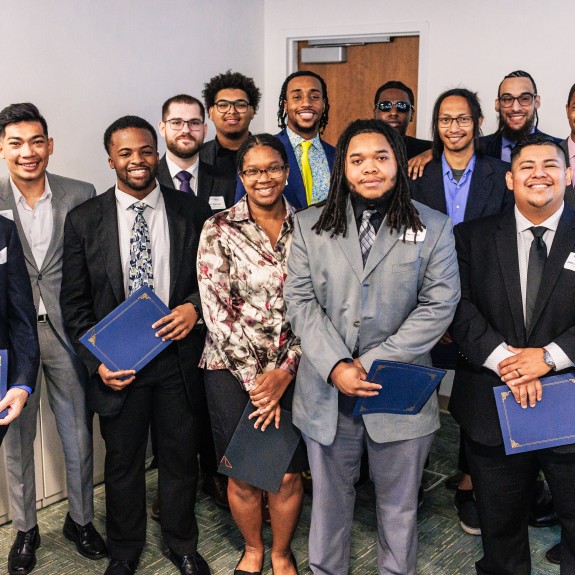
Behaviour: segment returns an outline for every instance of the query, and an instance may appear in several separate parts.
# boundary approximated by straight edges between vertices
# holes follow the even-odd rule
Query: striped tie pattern
[[[359,238],[363,261],[364,267],[368,257],[368,256],[375,239],[375,229],[371,221],[371,216],[378,210],[372,210],[368,209],[363,211],[361,223],[359,229]]]

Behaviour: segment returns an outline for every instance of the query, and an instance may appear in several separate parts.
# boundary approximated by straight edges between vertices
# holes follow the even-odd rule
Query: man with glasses
[[[407,130],[415,115],[414,100],[414,95],[412,89],[400,81],[391,80],[379,87],[375,95],[374,102],[374,117],[386,122],[391,126],[403,137],[407,153],[407,160],[431,148],[431,142],[429,141],[407,136]]]
[[[477,143],[483,118],[479,100],[475,94],[466,89],[459,88],[445,91],[436,101],[433,112],[433,141],[432,146],[433,160],[428,164],[422,177],[409,181],[413,199],[450,216],[453,225],[481,217],[500,213],[513,204],[513,196],[505,184],[506,164],[497,159],[477,154]],[[471,535],[480,535],[479,521],[471,482],[463,448],[462,438],[459,459],[459,468],[466,473],[456,486],[455,503],[462,529]],[[431,352],[434,365],[447,369],[455,369],[458,353],[448,331]]]
[[[206,108],[216,130],[216,138],[204,144],[200,151],[200,160],[210,167],[214,179],[212,187],[215,193],[224,198],[225,205],[218,209],[228,208],[233,205],[236,192],[236,186],[241,186],[237,173],[236,159],[237,151],[241,145],[248,137],[250,124],[258,108],[261,93],[252,79],[240,73],[229,70],[214,77],[206,84],[202,93]]]

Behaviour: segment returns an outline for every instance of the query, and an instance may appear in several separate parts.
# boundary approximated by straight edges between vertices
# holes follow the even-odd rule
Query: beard
[[[499,120],[500,128],[503,136],[509,140],[513,142],[518,142],[525,136],[529,135],[535,123],[535,112],[532,117],[528,120],[524,126],[518,130],[512,129],[502,122],[501,116]]]
[[[199,142],[199,141],[191,138],[184,141],[187,141],[194,144],[190,147],[182,147],[182,143],[176,138],[172,140],[166,140],[166,146],[169,151],[175,156],[181,159],[187,160],[192,158],[197,155],[201,146],[203,142]]]

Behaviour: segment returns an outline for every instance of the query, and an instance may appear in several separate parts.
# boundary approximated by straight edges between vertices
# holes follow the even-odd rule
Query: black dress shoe
[[[263,560],[262,558],[262,564],[259,570],[259,571],[254,572],[250,572],[243,570],[241,570],[237,568],[243,559],[245,554],[245,547],[240,558],[236,567],[234,570],[233,575],[262,575],[264,558]]]
[[[457,490],[460,482],[464,474],[461,472],[459,472],[455,474],[448,477],[445,482],[445,487],[450,490]]]
[[[550,548],[545,554],[546,559],[553,564],[560,565],[561,549],[561,544],[557,542],[557,544]]]
[[[537,481],[535,493],[530,505],[529,516],[529,525],[536,528],[547,527],[560,523],[554,509],[553,500],[551,495],[545,487],[544,481]]]
[[[169,557],[172,562],[177,566],[180,571],[181,575],[210,575],[211,573],[210,569],[207,563],[200,554],[196,552],[187,555],[181,556],[170,550]]]
[[[130,560],[124,560],[112,559],[109,564],[104,574],[105,575],[132,575],[136,572],[137,562]]]
[[[38,526],[36,525],[31,530],[24,532],[18,531],[14,542],[10,550],[8,557],[8,573],[11,575],[26,575],[32,571],[36,564],[36,551],[39,547],[41,542]]]
[[[213,498],[215,502],[220,508],[229,509],[229,505],[227,493],[227,478],[219,474],[210,475],[205,474],[203,478],[202,487],[202,491]]]
[[[63,535],[69,540],[74,542],[79,553],[86,558],[94,560],[98,560],[108,556],[108,552],[106,544],[91,522],[87,523],[83,527],[71,519],[69,512],[66,517],[63,529]]]

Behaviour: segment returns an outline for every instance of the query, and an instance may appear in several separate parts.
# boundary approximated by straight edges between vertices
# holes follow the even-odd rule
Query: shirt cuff
[[[557,343],[552,342],[543,347],[549,352],[552,360],[555,364],[555,370],[560,371],[566,369],[575,365],[560,347]]]
[[[343,362],[352,364],[353,363],[353,359],[349,358],[343,358],[345,359],[338,360],[330,372],[330,376],[328,378],[327,383],[333,387],[334,387],[334,385],[331,379],[331,374],[337,365],[338,365]]]
[[[9,388],[12,388],[22,389],[26,391],[30,396],[33,392],[32,388],[29,387],[24,385],[14,385]]]
[[[494,372],[496,375],[500,376],[498,365],[500,362],[507,358],[516,355],[507,349],[507,344],[501,342],[493,351],[487,358],[483,364],[483,367],[487,368]]]

